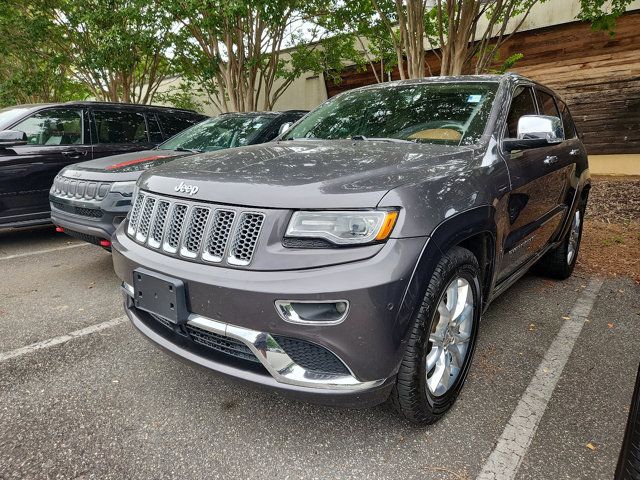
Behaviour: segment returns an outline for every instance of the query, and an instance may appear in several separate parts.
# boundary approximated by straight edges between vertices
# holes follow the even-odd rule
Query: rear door
[[[141,112],[131,110],[103,108],[94,107],[91,111],[93,147],[93,157],[95,158],[132,152],[154,148],[156,144],[151,141],[145,115]]]
[[[39,111],[9,127],[9,129],[25,132],[27,136],[27,145],[13,147],[14,155],[0,155],[0,191],[2,195],[0,202],[0,223],[9,223],[32,220],[44,217],[49,213],[48,193],[56,174],[64,167],[70,164],[91,159],[91,155],[86,114],[82,108],[50,108]]]
[[[507,214],[509,224],[503,247],[504,252],[499,274],[500,281],[513,272],[547,245],[559,228],[566,213],[566,206],[564,202],[567,186],[567,163],[566,141],[559,144],[511,152],[501,151],[507,164],[511,181],[511,190],[508,201]],[[560,115],[552,110],[556,103],[550,103],[547,97],[540,95],[533,85],[519,85],[514,92],[505,127],[503,137],[516,138],[518,121],[522,115],[551,114]]]

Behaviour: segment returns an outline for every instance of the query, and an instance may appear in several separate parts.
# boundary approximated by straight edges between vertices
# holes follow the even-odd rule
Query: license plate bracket
[[[157,272],[153,272],[143,268],[140,268],[133,271],[134,304],[137,308],[162,317],[176,324],[186,323],[188,316],[188,312],[186,304],[185,282]]]

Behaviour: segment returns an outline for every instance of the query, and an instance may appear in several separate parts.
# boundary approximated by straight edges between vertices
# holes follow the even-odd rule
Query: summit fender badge
[[[186,183],[182,182],[174,188],[175,191],[181,193],[185,193],[191,196],[195,195],[198,192],[199,188],[198,186],[185,184]]]

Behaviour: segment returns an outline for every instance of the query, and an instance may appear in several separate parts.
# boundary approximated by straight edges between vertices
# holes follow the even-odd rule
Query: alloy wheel
[[[567,264],[571,265],[576,255],[578,249],[578,245],[580,233],[581,219],[581,215],[580,210],[576,210],[570,230],[567,252]]]
[[[426,385],[430,393],[438,397],[445,394],[454,384],[463,368],[468,354],[473,325],[474,307],[474,300],[472,288],[467,280],[461,277],[457,277],[450,282],[439,302],[429,339],[429,349],[426,359]]]

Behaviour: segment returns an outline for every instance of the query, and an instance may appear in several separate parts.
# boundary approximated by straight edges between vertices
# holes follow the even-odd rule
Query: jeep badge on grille
[[[174,188],[176,192],[185,193],[191,196],[195,195],[198,191],[199,190],[198,186],[185,184],[186,183],[182,182]]]

